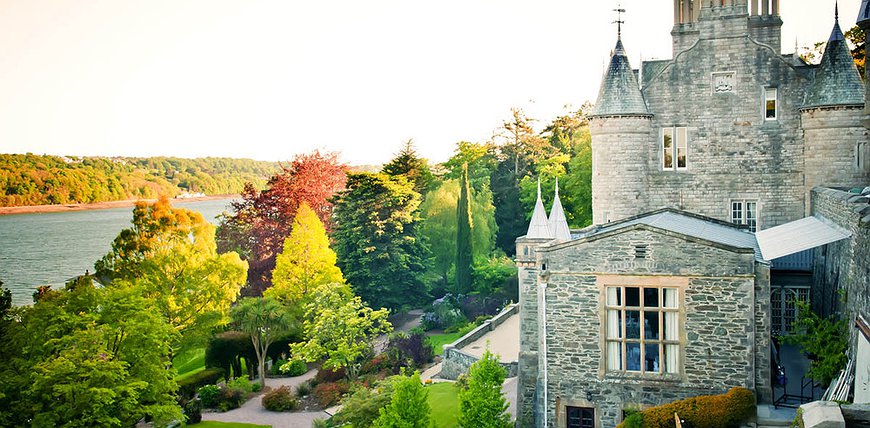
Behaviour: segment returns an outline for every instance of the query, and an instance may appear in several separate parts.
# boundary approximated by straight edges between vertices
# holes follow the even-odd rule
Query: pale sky
[[[413,138],[421,154],[436,162],[447,160],[458,141],[485,141],[508,116],[512,107],[522,108],[542,126],[558,115],[596,97],[604,64],[616,40],[614,0],[436,0],[283,0],[0,0],[0,153],[190,157],[223,156],[278,161],[315,149],[341,152],[346,163],[375,164],[388,161],[406,140]],[[626,13],[623,40],[635,67],[641,58],[671,58],[672,0],[622,0]],[[833,0],[782,0],[783,52],[794,52],[795,39],[802,46],[827,39],[833,24]],[[860,0],[839,1],[843,30],[854,25]]]

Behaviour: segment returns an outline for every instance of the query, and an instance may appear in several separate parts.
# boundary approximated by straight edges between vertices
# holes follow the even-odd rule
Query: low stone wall
[[[508,318],[518,313],[518,304],[514,304],[509,306],[500,313],[468,333],[451,344],[444,346],[442,366],[440,377],[446,379],[455,380],[462,374],[466,373],[471,365],[478,361],[479,357],[463,352],[462,348],[476,341],[488,333],[494,330]],[[507,370],[507,377],[515,377],[518,373],[518,361],[513,361],[508,363],[499,363]]]

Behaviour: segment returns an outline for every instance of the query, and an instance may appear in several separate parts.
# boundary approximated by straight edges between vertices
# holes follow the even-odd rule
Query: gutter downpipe
[[[547,283],[542,283],[540,286],[541,306],[542,322],[540,328],[542,335],[542,346],[543,368],[543,424],[544,428],[548,428],[548,372],[547,368],[548,364],[546,321],[546,293]]]

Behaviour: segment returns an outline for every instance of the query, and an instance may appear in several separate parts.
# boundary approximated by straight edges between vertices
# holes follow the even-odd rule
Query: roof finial
[[[612,23],[616,23],[618,26],[618,39],[622,40],[621,39],[621,26],[626,22],[622,20],[622,14],[626,12],[627,11],[623,8],[622,8],[620,3],[618,3],[618,5],[617,9],[612,10],[618,14],[618,19]]]
[[[559,194],[559,186],[558,177],[556,177],[555,182],[555,194],[557,198]]]
[[[539,175],[537,182],[537,199],[540,200],[541,198],[541,188],[540,177]]]
[[[835,0],[835,21],[838,22],[838,14],[839,16],[838,9],[838,0]]]

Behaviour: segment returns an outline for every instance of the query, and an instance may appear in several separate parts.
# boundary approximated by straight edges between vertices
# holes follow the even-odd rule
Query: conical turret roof
[[[619,38],[610,60],[609,66],[603,79],[593,115],[594,116],[625,115],[648,115],[649,112],[640,90],[636,75],[631,67],[620,37]]]
[[[567,241],[571,240],[571,236],[565,213],[561,203],[559,195],[558,178],[556,180],[554,201],[550,212],[549,221],[549,227],[554,238],[559,241]]]
[[[545,238],[552,239],[553,237],[549,227],[549,222],[547,216],[541,197],[540,178],[538,181],[537,194],[537,198],[534,210],[530,222],[526,238],[534,238],[532,239]]]
[[[828,41],[821,61],[816,70],[815,78],[807,93],[804,108],[851,105],[864,105],[864,88],[862,80],[855,64],[836,16],[834,28]]]

